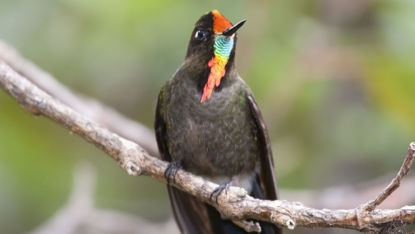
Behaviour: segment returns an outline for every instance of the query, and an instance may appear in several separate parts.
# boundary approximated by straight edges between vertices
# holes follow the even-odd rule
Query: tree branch
[[[64,103],[84,116],[119,135],[125,138],[133,141],[140,145],[153,156],[159,156],[153,131],[148,128],[144,125],[136,122],[124,116],[120,113],[109,107],[104,105],[93,99],[81,95],[72,91],[58,82],[54,77],[23,57],[13,48],[0,40],[0,60],[3,60],[14,70],[31,81],[51,96]],[[295,200],[300,200],[309,205],[317,207],[336,208],[350,208],[365,202],[371,197],[375,195],[380,188],[379,184],[384,184],[379,181],[374,184],[370,183],[368,188],[367,182],[363,187],[339,186],[316,191],[292,191],[280,190],[280,193]],[[393,193],[395,198],[387,201],[390,207],[404,204],[415,199],[415,192],[410,185],[415,181],[415,177],[405,179],[406,184],[401,185],[399,190]],[[348,200],[338,199],[338,194],[348,193]]]
[[[211,194],[218,185],[179,169],[174,186],[210,204],[216,208],[223,214],[241,225],[247,225],[246,219],[252,219],[266,221],[291,229],[297,226],[312,227],[339,227],[364,231],[380,231],[399,220],[403,223],[415,223],[415,206],[406,206],[399,209],[375,209],[371,211],[359,208],[344,210],[314,209],[297,202],[292,202],[281,200],[272,201],[256,199],[247,195],[245,190],[237,187],[231,187],[227,193],[220,196],[217,204],[209,199]],[[76,133],[88,141],[94,144],[111,156],[131,175],[148,175],[166,184],[164,173],[167,163],[151,156],[138,145],[108,130],[54,98],[39,88],[24,77],[16,72],[4,62],[0,60],[0,86],[20,103],[25,109],[34,114],[41,114],[45,116]],[[414,158],[415,144],[411,143],[407,158]],[[387,197],[390,193],[381,197],[380,202],[374,202],[375,206]],[[402,166],[409,168],[412,160]],[[398,172],[398,177],[406,175]]]
[[[74,174],[74,182],[71,194],[67,203],[48,220],[28,234],[74,234],[79,233],[82,229],[81,233],[98,233],[102,234],[119,233],[143,234],[152,233],[160,233],[179,234],[179,231],[172,217],[166,221],[158,222],[152,222],[133,215],[113,210],[107,210],[96,208],[93,201],[94,193],[96,186],[96,173],[93,165],[85,163],[78,166]]]
[[[89,119],[105,127],[123,137],[138,143],[145,149],[154,156],[159,157],[154,133],[149,128],[122,115],[110,107],[102,105],[98,101],[80,94],[76,94],[72,91],[58,82],[52,75],[39,68],[31,62],[23,58],[16,50],[0,40],[0,60],[4,61],[14,70],[31,81],[44,91],[70,107]]]
[[[293,190],[281,189],[280,191],[281,197],[299,201],[308,206],[311,206],[316,208],[343,209],[354,208],[360,204],[364,204],[378,195],[381,190],[389,184],[384,182],[392,175],[382,176],[371,181],[366,181],[358,184],[342,185],[338,185],[317,190]],[[415,176],[407,176],[398,189],[393,192],[390,197],[382,203],[382,208],[390,208],[403,206],[412,202],[415,201],[415,187],[413,186],[415,183]],[[344,194],[347,194],[347,199],[344,199]]]
[[[407,175],[414,159],[415,147],[415,142],[411,142],[409,147],[404,161],[399,171],[395,177],[387,187],[374,199],[370,201],[363,205],[362,209],[366,211],[372,211],[379,205],[397,189],[400,185],[402,178]]]

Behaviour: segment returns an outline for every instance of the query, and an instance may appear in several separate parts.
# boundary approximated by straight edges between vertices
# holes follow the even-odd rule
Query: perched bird
[[[273,200],[277,199],[277,187],[270,142],[264,122],[250,89],[237,73],[234,60],[235,59],[236,31],[243,25],[245,20],[233,25],[221,14],[216,9],[204,15],[198,20],[192,33],[184,62],[169,81],[160,90],[156,111],[155,126],[157,142],[162,158],[170,162],[165,174],[168,182],[180,168],[217,183],[221,184],[212,195],[213,199],[218,196],[231,185],[245,188],[249,194],[257,198]],[[182,233],[246,233],[224,217],[213,207],[169,185],[168,193],[176,221]],[[268,223],[260,222],[262,233],[280,233],[280,229]]]

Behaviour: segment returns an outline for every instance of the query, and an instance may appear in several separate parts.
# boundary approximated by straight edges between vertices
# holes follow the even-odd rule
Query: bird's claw
[[[225,194],[227,194],[227,192],[230,186],[231,186],[233,182],[232,180],[224,184],[219,185],[218,187],[214,189],[214,190],[210,195],[210,199],[211,201],[214,195],[215,197],[215,201],[217,205],[218,203],[218,198],[223,191],[225,191]]]
[[[164,173],[164,177],[166,178],[167,182],[167,184],[170,184],[170,180],[172,179],[174,183],[175,181],[175,177],[177,173],[182,167],[181,161],[174,161],[170,163],[169,164],[166,169]]]

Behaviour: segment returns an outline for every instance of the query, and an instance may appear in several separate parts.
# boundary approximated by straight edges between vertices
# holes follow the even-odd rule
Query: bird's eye
[[[199,40],[206,40],[208,35],[208,32],[205,30],[200,30],[202,29],[198,30],[197,30],[195,34],[195,38]]]

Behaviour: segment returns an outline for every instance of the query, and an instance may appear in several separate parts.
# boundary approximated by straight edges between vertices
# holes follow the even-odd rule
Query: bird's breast
[[[169,100],[166,116],[168,125],[167,130],[169,152],[173,160],[181,160],[185,169],[196,174],[208,176],[223,176],[228,177],[240,174],[248,174],[254,171],[259,153],[259,149],[254,130],[255,126],[250,115],[249,109],[246,105],[244,91],[235,87],[221,89],[221,92],[213,93],[211,98],[200,104],[200,97],[197,92],[185,88],[179,93],[175,92]]]

